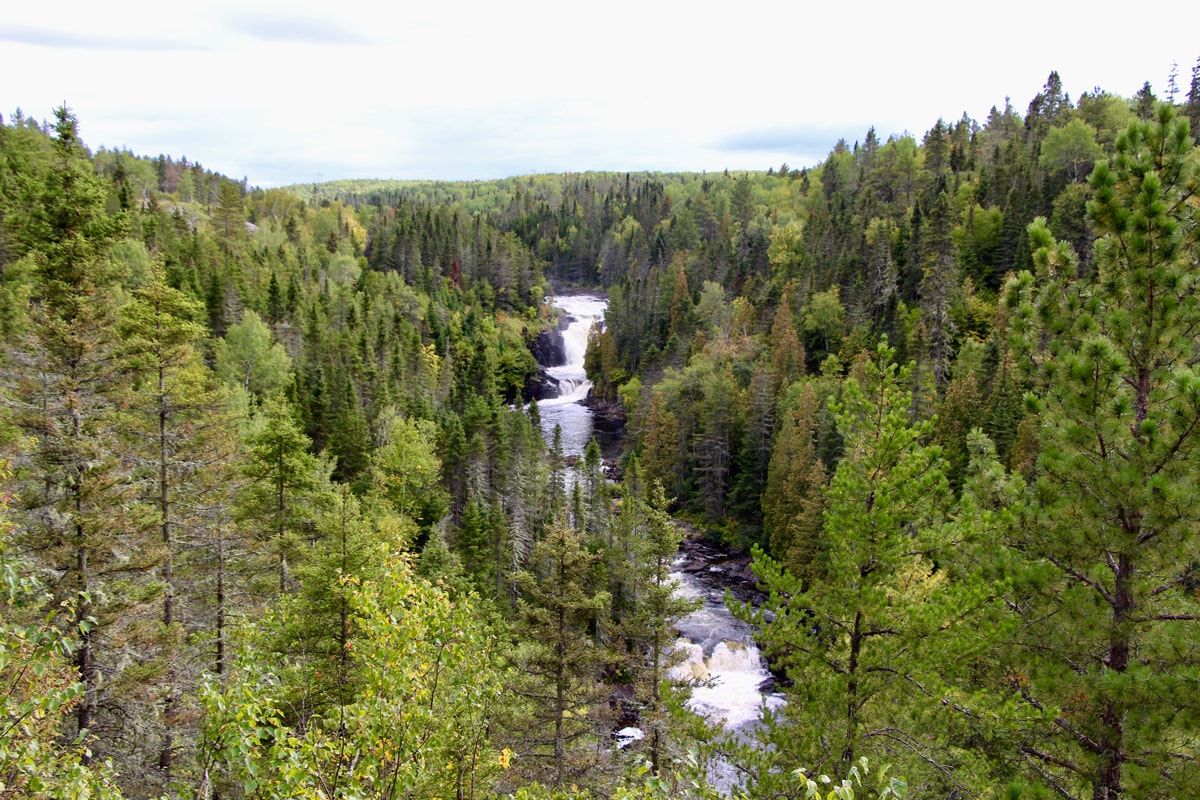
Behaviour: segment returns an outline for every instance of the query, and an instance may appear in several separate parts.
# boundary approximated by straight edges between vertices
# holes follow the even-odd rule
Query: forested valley
[[[1098,89],[1072,100],[1054,72],[1022,113],[1006,102],[983,119],[936,120],[924,135],[838,141],[817,167],[730,173],[543,174],[480,182],[347,181],[261,190],[182,158],[86,148],[86,123],[63,106],[45,123],[14,113],[0,124],[0,479],[0,798],[716,798],[713,764],[733,770],[745,798],[1186,798],[1200,791],[1200,229],[1200,62],[1186,91],[1120,97]],[[749,737],[728,738],[687,704],[689,684],[670,680],[677,620],[690,609],[668,573],[687,526],[728,551],[751,554],[762,602],[729,604],[756,627],[784,700]],[[541,434],[534,339],[560,324],[547,296],[577,289],[605,293],[609,310],[589,337],[586,364],[596,414],[625,421],[625,452],[607,471],[595,442],[577,462]],[[612,734],[633,715],[645,738],[618,748]]]

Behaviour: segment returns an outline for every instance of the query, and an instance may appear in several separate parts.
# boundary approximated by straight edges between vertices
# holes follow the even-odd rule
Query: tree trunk
[[[1125,705],[1118,698],[1106,701],[1102,715],[1101,762],[1094,785],[1093,800],[1114,800],[1122,795],[1122,774],[1127,755],[1124,749]],[[1123,674],[1128,668],[1131,645],[1128,627],[1128,618],[1134,607],[1132,591],[1134,572],[1134,559],[1130,553],[1122,551],[1117,560],[1111,606],[1112,614],[1108,651],[1105,661],[1105,669]]]
[[[158,370],[158,396],[159,400],[158,419],[159,449],[159,501],[161,521],[161,532],[164,549],[162,571],[164,586],[163,624],[168,640],[167,646],[173,648],[173,644],[170,640],[174,616],[174,597],[171,526],[169,495],[168,442],[167,435],[168,413],[166,402],[165,376],[160,354],[160,366]],[[166,694],[163,702],[162,715],[164,726],[164,734],[159,756],[159,765],[164,783],[169,785],[171,778],[174,742],[172,731],[176,701],[176,665],[173,651],[166,675]]]
[[[215,673],[222,676],[225,672],[226,658],[225,625],[225,560],[224,541],[219,516],[216,520],[217,552],[217,571],[216,575],[217,585],[216,608],[216,654]]]
[[[847,671],[849,677],[847,685],[846,712],[846,737],[841,756],[841,763],[843,772],[847,771],[853,763],[855,755],[855,741],[857,721],[858,700],[857,696],[858,680],[857,670],[862,641],[861,626],[862,614],[859,610],[855,615],[854,624],[850,639],[850,651]]]

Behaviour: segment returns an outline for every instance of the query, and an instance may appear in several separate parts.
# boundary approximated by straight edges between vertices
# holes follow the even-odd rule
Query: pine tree
[[[826,494],[823,546],[828,562],[828,576],[807,586],[760,550],[755,551],[754,570],[771,595],[763,610],[742,609],[762,627],[762,643],[794,683],[786,710],[787,723],[769,725],[765,734],[780,756],[777,765],[789,770],[797,766],[845,774],[863,756],[886,752],[886,742],[897,741],[917,752],[928,752],[934,742],[911,723],[912,688],[906,679],[921,668],[914,647],[930,630],[931,615],[920,610],[935,595],[941,579],[927,554],[936,549],[937,525],[944,512],[949,492],[938,447],[925,444],[932,428],[929,422],[910,423],[909,369],[891,364],[892,352],[885,340],[845,383],[841,402],[832,404],[846,447]]]
[[[517,574],[516,582],[521,594],[518,604],[521,643],[513,659],[524,676],[515,689],[532,704],[533,728],[528,733],[526,759],[531,763],[546,763],[544,775],[555,787],[576,779],[590,768],[593,749],[580,741],[595,732],[591,709],[598,701],[597,671],[605,656],[596,646],[590,630],[611,602],[608,593],[589,591],[589,577],[597,556],[584,548],[581,534],[567,525],[561,513],[532,551],[528,569]]]
[[[1089,179],[1096,193],[1088,214],[1102,237],[1096,246],[1097,281],[1075,280],[1074,255],[1066,244],[1054,242],[1041,219],[1029,228],[1042,290],[1034,293],[1029,272],[1015,278],[1006,290],[1027,358],[1038,366],[1040,419],[1036,487],[1028,522],[1011,536],[1010,551],[1029,569],[1029,580],[1011,602],[1022,618],[1021,635],[1004,653],[1012,656],[1010,691],[1048,718],[1021,747],[1023,758],[1038,780],[1064,796],[1111,800],[1119,796],[1172,797],[1188,794],[1197,783],[1195,656],[1180,644],[1195,639],[1200,610],[1194,589],[1198,580],[1196,478],[1200,471],[1200,393],[1195,342],[1200,316],[1196,279],[1196,205],[1200,192],[1196,151],[1171,106],[1159,106],[1149,121],[1138,122],[1119,138],[1113,160],[1099,164]]]

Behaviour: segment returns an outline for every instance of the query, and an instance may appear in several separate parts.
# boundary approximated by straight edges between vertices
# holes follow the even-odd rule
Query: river
[[[685,659],[671,670],[672,678],[680,682],[696,682],[688,706],[712,721],[722,723],[729,732],[744,732],[756,724],[764,703],[775,708],[784,702],[778,694],[760,692],[760,686],[770,682],[770,675],[754,641],[752,627],[732,616],[724,602],[725,585],[717,567],[704,568],[691,556],[681,553],[673,573],[680,595],[702,601],[701,608],[676,623],[680,636],[677,646]],[[556,425],[560,426],[564,456],[581,456],[593,433],[592,409],[582,404],[590,387],[583,367],[589,331],[594,323],[602,321],[607,301],[594,295],[560,295],[552,298],[552,304],[567,316],[567,326],[562,330],[567,363],[546,370],[559,382],[561,397],[538,402],[544,435],[549,443]],[[605,441],[597,437],[607,458],[619,455],[620,441]],[[713,777],[719,788],[729,789],[733,779],[716,773]]]

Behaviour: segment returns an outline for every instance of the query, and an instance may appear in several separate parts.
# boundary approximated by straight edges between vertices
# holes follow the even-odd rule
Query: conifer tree
[[[1194,499],[1200,467],[1200,390],[1194,334],[1200,326],[1200,299],[1196,280],[1198,156],[1185,127],[1170,106],[1160,106],[1118,138],[1114,159],[1098,164],[1089,181],[1096,192],[1088,214],[1102,237],[1096,246],[1097,280],[1077,281],[1074,254],[1066,243],[1055,242],[1041,219],[1029,227],[1041,289],[1035,293],[1029,272],[1013,279],[1006,291],[1024,356],[1037,368],[1039,418],[1035,492],[1027,522],[1013,533],[1008,545],[1028,570],[1028,580],[1010,601],[1021,617],[1020,634],[1003,654],[1011,656],[1010,690],[1047,719],[1021,746],[1022,758],[1038,780],[1063,796],[1111,800],[1121,796],[1162,797],[1187,795],[1198,782],[1195,654],[1183,643],[1195,640],[1200,611],[1196,596],[1199,517]]]
[[[643,467],[647,473],[659,477],[668,493],[674,494],[683,490],[682,430],[678,417],[672,409],[666,392],[653,392],[645,417],[642,421],[639,439]]]
[[[773,381],[773,391],[777,394],[804,374],[805,354],[804,348],[797,333],[794,315],[791,308],[790,296],[792,292],[789,285],[784,291],[783,296],[774,316],[770,333],[771,361]]]
[[[771,456],[766,487],[761,498],[769,555],[807,586],[824,571],[819,559],[826,476],[824,464],[817,456],[815,446],[818,406],[816,393],[811,383],[806,383],[788,410],[784,412]]]
[[[1191,78],[1183,112],[1190,123],[1190,132],[1194,140],[1200,139],[1200,56],[1192,69]]]
[[[245,470],[250,482],[244,490],[240,512],[264,540],[271,541],[277,565],[279,594],[287,594],[293,588],[289,576],[289,560],[295,561],[302,535],[316,515],[308,503],[312,494],[322,484],[322,467],[317,458],[308,452],[310,441],[301,430],[287,401],[279,396],[267,400],[254,420],[247,441],[249,452]]]
[[[595,733],[592,708],[599,700],[598,669],[606,655],[595,644],[591,630],[610,603],[608,592],[589,591],[591,569],[598,556],[585,550],[581,534],[568,525],[562,512],[534,547],[529,560],[529,568],[515,575],[520,594],[518,608],[521,643],[513,659],[523,676],[515,688],[532,706],[533,724],[526,741],[524,757],[532,764],[544,764],[542,775],[555,786],[571,782],[587,772],[594,758],[594,749],[581,740]]]
[[[27,337],[12,355],[11,389],[18,424],[33,437],[34,448],[16,464],[25,478],[21,499],[24,513],[19,533],[23,548],[37,555],[38,567],[57,577],[52,590],[58,600],[70,600],[75,616],[72,625],[80,634],[72,656],[84,690],[75,710],[75,734],[96,736],[96,753],[120,754],[119,728],[143,723],[148,715],[141,694],[152,667],[133,683],[122,678],[144,664],[154,636],[140,620],[159,595],[154,575],[163,551],[148,533],[151,527],[145,507],[136,501],[130,467],[117,433],[118,396],[131,371],[117,351],[117,270],[109,254],[125,228],[125,219],[105,214],[105,189],[84,155],[74,116],[65,107],[57,109],[52,164],[41,180],[27,183],[21,211],[10,223],[16,245],[34,267],[36,282]]]
[[[561,513],[565,511],[566,507],[565,481],[566,469],[561,426],[556,424],[554,428],[547,457],[549,461],[549,473],[546,480],[547,491],[544,506],[541,510],[541,517],[549,524]]]
[[[606,490],[601,451],[598,440],[593,435],[585,448],[581,472],[575,479],[582,496],[582,520],[579,525],[590,542],[605,542],[608,538],[607,523],[608,515],[605,508]]]
[[[218,389],[214,377],[200,362],[195,346],[201,342],[204,328],[197,322],[203,306],[164,284],[160,268],[154,268],[149,283],[135,291],[133,299],[120,309],[119,329],[123,342],[121,350],[136,372],[124,398],[126,425],[135,458],[145,465],[137,476],[144,502],[156,511],[155,523],[161,537],[162,645],[160,658],[163,668],[158,772],[163,785],[170,785],[179,745],[175,736],[187,715],[180,713],[184,695],[192,693],[196,686],[196,663],[183,655],[187,621],[195,621],[195,588],[185,589],[176,568],[204,561],[186,558],[187,532],[196,526],[206,504],[203,472],[217,475],[227,468],[234,446],[221,429],[231,424],[227,395]]]
[[[628,533],[630,547],[627,564],[631,609],[621,623],[622,634],[633,644],[630,669],[637,678],[637,687],[645,701],[640,716],[642,726],[650,728],[651,771],[660,776],[665,764],[667,731],[663,687],[672,659],[672,649],[679,636],[673,624],[697,607],[698,603],[679,596],[671,572],[682,538],[681,529],[671,520],[666,510],[668,503],[659,481],[652,480],[644,499],[628,492],[623,499],[622,514],[630,513],[634,521]]]
[[[947,463],[947,472],[952,484],[956,487],[960,485],[969,457],[967,442],[970,431],[977,426],[984,407],[975,372],[966,358],[960,358],[955,366],[954,375],[950,381],[938,412],[934,433],[935,440],[943,449]]]
[[[922,261],[923,277],[920,285],[921,305],[928,338],[929,355],[935,386],[940,389],[949,381],[949,367],[953,353],[953,338],[956,326],[951,311],[959,285],[959,268],[952,239],[951,198],[943,176],[938,182],[935,200],[925,223],[922,242]]]
[[[362,505],[346,484],[332,488],[329,506],[316,520],[315,542],[294,572],[300,588],[290,602],[294,623],[280,631],[278,649],[306,665],[307,679],[292,706],[310,713],[331,704],[346,703],[353,695],[357,675],[352,643],[355,624],[352,596],[359,586],[378,579],[386,552],[399,552],[401,543],[390,541],[364,519]]]
[[[758,548],[754,570],[771,594],[764,611],[743,610],[762,627],[762,643],[794,682],[786,712],[787,724],[769,725],[765,735],[779,752],[777,765],[846,773],[861,756],[885,753],[893,740],[921,753],[930,745],[922,731],[914,730],[908,712],[912,690],[905,677],[919,668],[913,648],[928,632],[929,615],[919,611],[939,585],[933,561],[925,555],[936,548],[936,529],[949,495],[938,448],[927,444],[930,422],[910,423],[909,369],[897,367],[885,340],[845,383],[841,401],[833,405],[846,450],[827,491],[823,541],[829,576],[806,586]],[[768,771],[758,778],[773,782]]]

